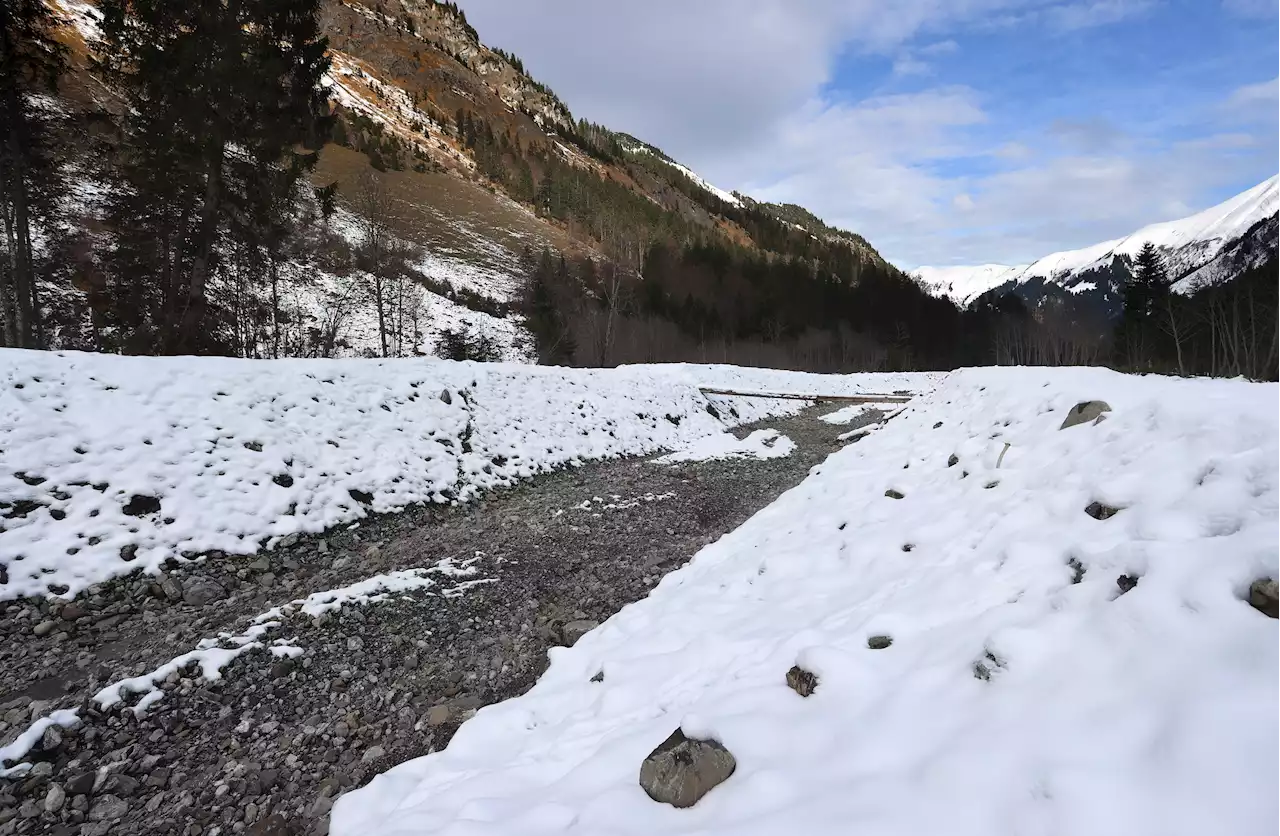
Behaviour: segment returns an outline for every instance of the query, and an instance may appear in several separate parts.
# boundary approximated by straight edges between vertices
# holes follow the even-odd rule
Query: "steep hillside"
[[[1149,241],[1161,252],[1175,291],[1186,294],[1231,279],[1274,256],[1277,240],[1278,178],[1274,177],[1220,204],[1184,219],[1149,225],[1125,237],[1071,251],[1055,253],[1023,266],[984,265],[972,267],[921,267],[913,274],[922,287],[936,296],[950,299],[965,306],[984,294],[1012,292],[1032,303],[1050,295],[1070,294],[1114,314],[1118,312],[1121,295],[1137,252]]]

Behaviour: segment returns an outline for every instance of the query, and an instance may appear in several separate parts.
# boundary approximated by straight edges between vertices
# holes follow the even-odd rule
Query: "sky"
[[[719,186],[765,200],[799,203],[834,225],[859,232],[897,266],[1015,263],[1125,235],[1148,223],[1176,219],[1213,205],[1278,173],[1277,0],[647,0],[641,3],[600,0],[462,0],[462,6],[485,43],[512,51],[580,117],[644,138]]]

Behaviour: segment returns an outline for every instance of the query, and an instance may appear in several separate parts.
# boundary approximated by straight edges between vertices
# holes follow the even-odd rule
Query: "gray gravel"
[[[244,559],[214,555],[170,567],[165,576],[133,576],[97,586],[67,604],[31,599],[0,605],[0,741],[54,708],[79,706],[84,723],[75,730],[51,730],[28,759],[36,764],[26,776],[0,780],[0,834],[308,834],[325,832],[332,799],[398,763],[445,747],[457,727],[484,705],[523,693],[545,669],[547,648],[569,643],[648,591],[656,582],[796,483],[838,446],[840,428],[814,420],[832,407],[819,407],[795,418],[766,421],[737,432],[773,426],[797,443],[788,458],[659,465],[647,460],[616,460],[546,475],[464,507],[417,507]],[[164,681],[165,698],[139,719],[126,704],[98,712],[87,698],[108,682],[147,672],[222,630],[240,634],[252,617],[279,603],[395,569],[426,567],[445,557],[476,560],[479,576],[497,580],[455,597],[415,592],[312,620],[296,616],[270,637],[292,638],[306,652],[297,659],[275,659],[264,650],[249,651],[230,664],[219,682],[204,682],[196,670],[185,670]]]

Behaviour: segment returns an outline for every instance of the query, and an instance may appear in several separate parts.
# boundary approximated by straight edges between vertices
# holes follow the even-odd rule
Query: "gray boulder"
[[[1059,429],[1063,430],[1077,425],[1091,422],[1100,423],[1104,418],[1104,413],[1111,412],[1111,407],[1103,401],[1087,401],[1078,403],[1070,409]]]
[[[563,625],[561,629],[561,634],[563,642],[565,646],[572,646],[584,635],[599,626],[599,622],[592,620],[574,620]]]
[[[728,750],[716,740],[696,740],[686,737],[678,727],[667,739],[650,753],[641,766],[639,783],[651,799],[680,808],[691,807],[712,789],[732,775],[736,768],[736,760]]]
[[[220,584],[208,578],[196,577],[188,580],[183,591],[183,599],[186,604],[199,606],[225,597],[226,591]]]
[[[1274,619],[1280,616],[1280,587],[1275,579],[1265,578],[1256,580],[1251,585],[1249,591],[1249,603],[1257,610]]]

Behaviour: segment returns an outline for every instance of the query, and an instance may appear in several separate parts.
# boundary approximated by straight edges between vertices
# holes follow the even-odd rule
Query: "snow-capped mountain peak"
[[[1274,220],[1268,229],[1260,230],[1260,241],[1251,243],[1251,252],[1240,254],[1237,247],[1261,223],[1276,217],[1280,202],[1280,176],[1275,176],[1228,200],[1186,218],[1148,225],[1125,237],[1074,250],[1052,253],[1028,265],[1012,266],[997,265],[922,267],[912,272],[916,280],[930,293],[965,306],[985,293],[1007,285],[1011,291],[1034,280],[1057,285],[1074,293],[1093,289],[1083,277],[1097,271],[1109,271],[1118,261],[1127,269],[1147,241],[1159,248],[1176,291],[1189,293],[1205,285],[1227,280],[1273,251],[1276,238]]]

